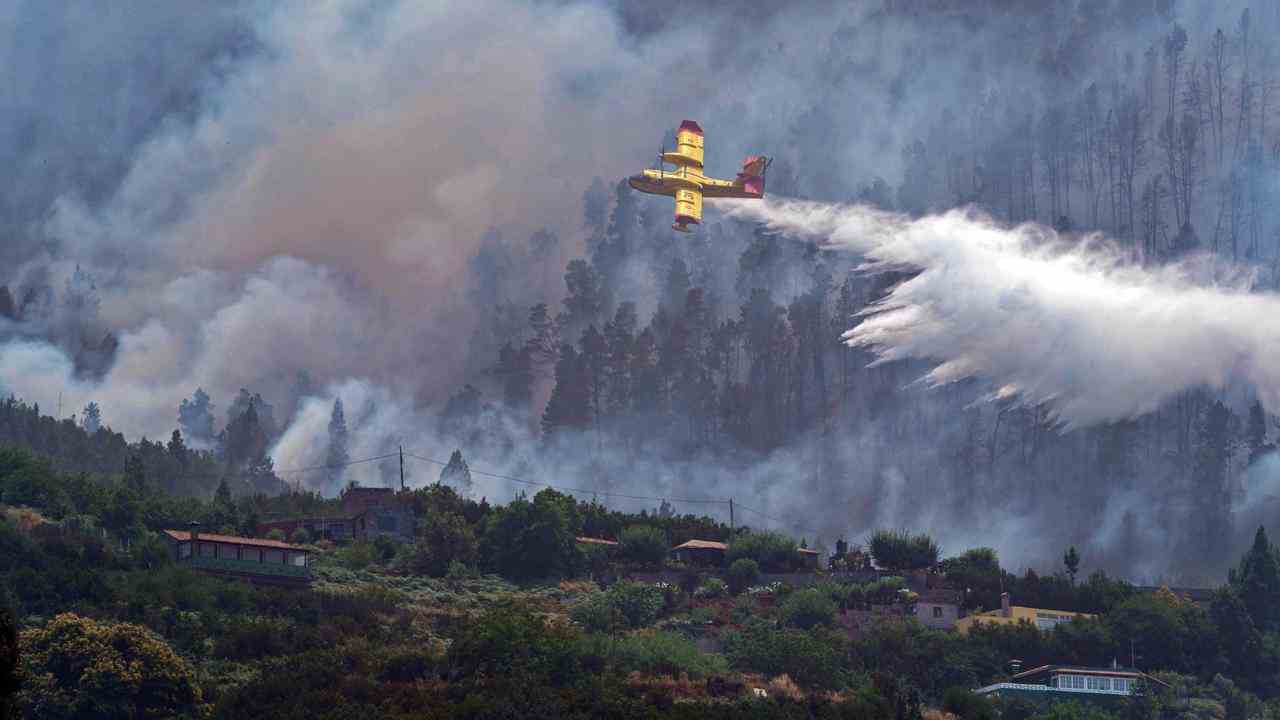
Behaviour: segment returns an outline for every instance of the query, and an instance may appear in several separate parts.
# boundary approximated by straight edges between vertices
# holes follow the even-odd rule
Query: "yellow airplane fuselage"
[[[689,232],[688,225],[701,223],[703,197],[763,198],[763,180],[761,174],[767,162],[762,158],[749,157],[744,164],[744,170],[734,182],[703,175],[704,141],[701,129],[694,121],[685,120],[677,132],[677,146],[675,152],[666,152],[661,155],[662,169],[647,169],[629,178],[629,185],[634,189],[646,193],[673,197],[675,201],[675,222],[672,229],[682,232]],[[665,169],[666,164],[674,166],[672,170]]]

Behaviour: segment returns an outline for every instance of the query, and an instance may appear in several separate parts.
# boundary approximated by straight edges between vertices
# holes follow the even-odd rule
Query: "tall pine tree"
[[[328,449],[325,463],[331,486],[340,486],[348,463],[350,459],[348,446],[349,438],[343,405],[340,398],[335,398],[328,427]]]

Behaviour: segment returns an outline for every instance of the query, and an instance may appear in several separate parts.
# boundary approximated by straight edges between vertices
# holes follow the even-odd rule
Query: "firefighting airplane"
[[[675,197],[675,215],[674,230],[688,233],[690,224],[701,224],[703,198],[764,198],[765,173],[771,160],[761,156],[748,156],[735,180],[730,181],[703,176],[704,141],[703,132],[698,123],[685,119],[677,130],[677,147],[675,152],[661,152],[656,169],[648,169],[629,178],[629,185],[640,192]],[[666,164],[675,165],[675,170],[664,170]]]

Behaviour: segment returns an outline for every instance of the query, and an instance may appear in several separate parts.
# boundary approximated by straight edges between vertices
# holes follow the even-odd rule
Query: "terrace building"
[[[965,634],[977,624],[1015,624],[1019,622],[1028,622],[1043,630],[1051,630],[1059,624],[1072,621],[1078,618],[1094,618],[1092,614],[1016,606],[1011,606],[1009,593],[1001,593],[1001,609],[975,614],[959,619],[955,625],[958,632]]]
[[[263,536],[278,528],[287,538],[300,529],[305,530],[311,539],[339,542],[371,540],[379,536],[387,536],[397,540],[412,541],[416,530],[416,520],[411,509],[399,499],[392,488],[350,486],[342,493],[340,513],[333,516],[296,518],[272,520],[259,523],[257,533]]]
[[[190,531],[164,530],[164,536],[170,545],[173,559],[196,570],[210,574],[234,577],[249,582],[270,584],[305,585],[311,581],[308,552],[305,548],[278,541],[225,535],[200,533],[194,524]]]
[[[1053,665],[1046,665],[1012,675],[1007,682],[997,683],[975,690],[976,694],[997,697],[1017,696],[1037,701],[1058,702],[1068,700],[1106,704],[1117,704],[1132,694],[1139,683],[1149,682],[1164,685],[1164,683],[1137,670],[1114,666],[1110,668],[1095,668]]]
[[[943,630],[951,630],[955,629],[960,619],[961,605],[961,592],[945,588],[925,588],[918,592],[918,598],[914,605],[914,613],[917,620],[922,624],[931,628]]]

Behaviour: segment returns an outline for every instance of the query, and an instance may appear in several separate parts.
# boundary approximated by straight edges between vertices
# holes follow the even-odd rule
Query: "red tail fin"
[[[747,156],[743,163],[742,169],[738,174],[738,181],[746,192],[763,197],[764,191],[763,175],[768,163],[767,158],[760,156]]]
[[[740,175],[747,176],[758,176],[762,175],[767,160],[762,156],[747,156],[744,160]]]

